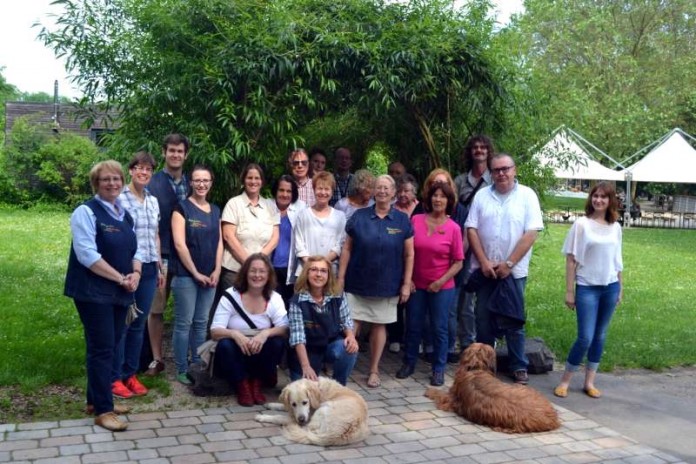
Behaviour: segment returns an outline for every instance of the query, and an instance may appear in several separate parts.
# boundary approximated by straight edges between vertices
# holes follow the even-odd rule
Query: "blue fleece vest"
[[[91,199],[85,203],[94,213],[96,217],[96,240],[97,250],[105,261],[120,273],[125,274],[131,273],[133,269],[132,263],[137,247],[136,235],[133,229],[133,219],[126,210],[123,222],[113,218],[96,199]],[[133,294],[127,291],[118,283],[99,276],[86,267],[79,263],[71,243],[69,260],[64,289],[65,295],[79,301],[102,304],[110,304],[126,306],[133,302]]]

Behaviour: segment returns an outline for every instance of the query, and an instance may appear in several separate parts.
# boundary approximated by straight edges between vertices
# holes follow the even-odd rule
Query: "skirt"
[[[353,320],[381,324],[389,324],[397,321],[397,307],[399,296],[389,297],[365,297],[350,293],[346,293],[347,303]]]

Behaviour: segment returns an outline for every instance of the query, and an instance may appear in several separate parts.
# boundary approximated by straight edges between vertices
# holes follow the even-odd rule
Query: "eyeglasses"
[[[104,183],[110,183],[108,182],[114,183],[118,183],[122,182],[122,181],[121,177],[114,176],[112,177],[102,177],[98,178],[98,181]]]
[[[250,269],[249,272],[250,275],[266,275],[268,274],[268,270],[266,269]]]
[[[329,271],[327,268],[310,267],[309,270],[309,272],[316,273],[324,275],[328,275]]]
[[[291,162],[293,166],[307,166],[309,162],[308,160],[295,160]]]
[[[491,172],[495,175],[505,174],[516,166],[512,165],[510,166],[506,166],[498,168],[491,168]]]
[[[149,173],[153,172],[153,171],[152,167],[148,166],[143,166],[137,165],[132,168],[133,169],[138,172],[142,172]]]
[[[212,180],[208,179],[198,179],[194,180],[191,180],[192,184],[199,185],[208,185],[212,183]]]

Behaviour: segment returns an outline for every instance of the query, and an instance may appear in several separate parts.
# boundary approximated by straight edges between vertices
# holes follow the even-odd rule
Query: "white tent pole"
[[[595,150],[606,158],[615,163],[615,167],[617,166],[623,169],[626,168],[621,163],[617,161],[587,140],[576,132],[569,128],[567,130],[573,135],[579,139],[583,142],[590,146]]]

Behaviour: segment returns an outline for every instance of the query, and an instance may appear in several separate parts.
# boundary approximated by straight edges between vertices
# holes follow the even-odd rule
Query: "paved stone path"
[[[0,425],[0,462],[31,463],[98,463],[127,462],[145,464],[176,463],[252,463],[256,464],[363,463],[435,463],[480,464],[507,463],[573,464],[590,463],[623,464],[684,463],[653,448],[642,445],[610,429],[561,407],[557,407],[564,425],[558,430],[546,433],[511,435],[495,432],[485,427],[472,424],[457,415],[436,410],[423,393],[428,384],[429,366],[420,362],[414,378],[399,380],[391,376],[398,368],[397,355],[384,354],[382,388],[370,389],[365,386],[367,367],[363,353],[348,386],[362,393],[369,405],[371,434],[364,442],[349,446],[327,448],[293,443],[283,438],[278,426],[254,422],[254,416],[262,407],[245,408],[237,405],[232,396],[228,407],[222,408],[134,414],[126,416],[130,426],[126,432],[112,433],[93,425],[92,419]],[[446,386],[453,381],[448,374]],[[530,385],[535,385],[532,375]]]

